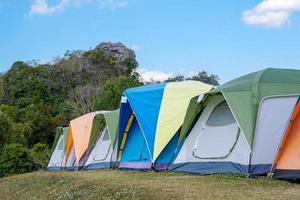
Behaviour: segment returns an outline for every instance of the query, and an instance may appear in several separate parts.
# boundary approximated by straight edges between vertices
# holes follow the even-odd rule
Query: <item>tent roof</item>
[[[204,99],[206,99],[209,95],[219,93],[223,94],[242,130],[245,135],[250,146],[252,146],[253,141],[257,112],[260,103],[263,98],[273,96],[296,95],[300,94],[300,70],[267,68],[263,70],[252,73],[246,75],[233,80],[226,83],[213,90],[206,95]],[[185,136],[188,130],[187,126],[192,125],[190,117],[187,116],[192,114],[187,114],[186,118],[185,123],[185,129],[180,133]],[[196,111],[200,109],[192,109]],[[202,105],[200,103],[198,106]],[[194,107],[194,105],[190,105]]]
[[[198,94],[206,92],[213,88],[211,85],[205,84],[198,81],[185,81],[183,82],[177,82],[156,84],[132,88],[125,91],[124,94],[127,97],[132,109],[135,114],[143,132],[152,160],[155,161],[156,159],[164,148],[179,129],[183,122],[184,116],[189,102],[191,98]]]
[[[76,161],[79,162],[79,161],[85,152],[88,148],[90,138],[93,122],[94,116],[95,118],[95,113],[89,113],[72,120],[71,119],[70,125],[72,132],[74,147],[75,151]]]

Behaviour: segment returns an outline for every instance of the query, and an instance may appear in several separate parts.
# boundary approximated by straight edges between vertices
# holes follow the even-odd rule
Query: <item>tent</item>
[[[110,164],[111,160],[112,153],[115,146],[118,121],[118,116],[119,110],[115,111],[102,111],[89,113],[79,117],[75,119],[70,122],[69,130],[66,153],[65,167],[68,169],[82,169],[80,168],[91,169],[102,168]]]
[[[84,163],[84,169],[90,169],[111,168],[115,166],[116,159],[117,155],[117,144],[116,146],[118,124],[119,118],[119,110],[108,112],[102,112],[95,116],[93,123],[91,134],[92,136],[89,143],[92,144],[90,150],[86,151],[88,152],[86,158],[88,159]]]
[[[49,163],[47,167],[47,170],[60,170],[64,168],[64,160],[65,156],[66,144],[67,138],[68,128],[58,127],[56,130],[56,134],[52,149],[52,154]]]
[[[252,73],[233,80],[219,87],[204,95],[191,100],[180,134],[180,137],[177,145],[180,150],[170,169],[177,171],[183,171],[193,173],[211,174],[212,173],[236,173],[248,175],[261,175],[266,174],[271,171],[272,165],[275,158],[283,137],[300,94],[300,70],[277,69],[269,68],[264,70]]]
[[[200,93],[204,93],[212,89],[211,85],[206,84],[196,81],[186,81],[182,82],[163,83],[144,86],[128,89],[124,93],[121,102],[119,128],[118,153],[119,168],[124,169],[150,169],[155,162],[154,168],[158,170],[166,168],[173,158],[174,151],[177,145],[179,131],[184,119],[187,107],[191,98]]]
[[[300,178],[300,159],[299,157],[300,151],[299,147],[300,145],[300,102],[299,100],[294,110],[291,118],[289,124],[277,153],[276,158],[273,164],[273,168],[272,170],[273,174],[273,178],[278,179],[283,179],[295,181],[299,182]]]

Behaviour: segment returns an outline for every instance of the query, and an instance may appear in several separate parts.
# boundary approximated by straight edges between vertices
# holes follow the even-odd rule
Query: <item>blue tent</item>
[[[119,150],[118,154],[119,168],[132,169],[150,169],[153,165],[155,169],[165,169],[173,159],[179,136],[178,134],[184,119],[185,113],[191,98],[202,93],[210,90],[212,86],[196,81],[184,81],[186,82],[167,83],[163,83],[144,86],[128,89],[124,92],[121,101],[119,128],[118,148]]]

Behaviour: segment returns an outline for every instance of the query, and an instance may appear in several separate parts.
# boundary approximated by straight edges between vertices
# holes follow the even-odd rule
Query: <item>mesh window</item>
[[[219,126],[229,125],[235,123],[235,121],[234,116],[233,116],[231,111],[226,101],[223,102],[216,106],[206,123],[206,126],[214,127]]]
[[[60,139],[58,146],[58,150],[63,150],[64,148],[64,144],[63,139]]]
[[[102,139],[103,141],[107,141],[111,138],[109,138],[108,129],[105,129],[104,135]]]

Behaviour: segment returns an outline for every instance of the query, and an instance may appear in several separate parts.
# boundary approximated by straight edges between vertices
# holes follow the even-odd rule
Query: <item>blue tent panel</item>
[[[150,153],[152,159],[154,145],[155,135],[158,117],[159,116],[160,106],[162,101],[164,89],[166,83],[162,83],[160,84],[156,84],[150,85],[134,88],[129,89],[124,92],[124,94],[128,99],[137,119],[140,124],[142,131],[145,135],[146,141],[148,145]],[[122,117],[122,112],[121,115]]]
[[[139,124],[138,124],[136,119],[133,120],[135,121],[133,121],[127,137],[125,146],[123,150],[121,158],[119,167],[121,168],[142,169],[149,168],[144,166],[146,164],[150,169],[151,165],[151,160],[148,149],[147,149],[144,137],[140,128]]]
[[[118,148],[119,150],[120,146],[123,136],[128,120],[132,112],[132,110],[128,101],[127,102],[121,103],[120,114],[119,123],[119,127],[118,132],[119,130],[118,139]]]
[[[243,165],[237,163],[229,162],[187,162],[189,163],[173,164],[170,167],[171,170],[176,171],[186,172],[190,173],[203,174],[225,173],[234,173],[247,175],[249,166]]]
[[[173,161],[176,157],[176,155],[180,152],[176,150],[178,144],[179,136],[179,132],[177,132],[173,137],[166,147],[164,149],[157,159],[156,158],[155,165],[155,170],[167,170],[169,166]]]

